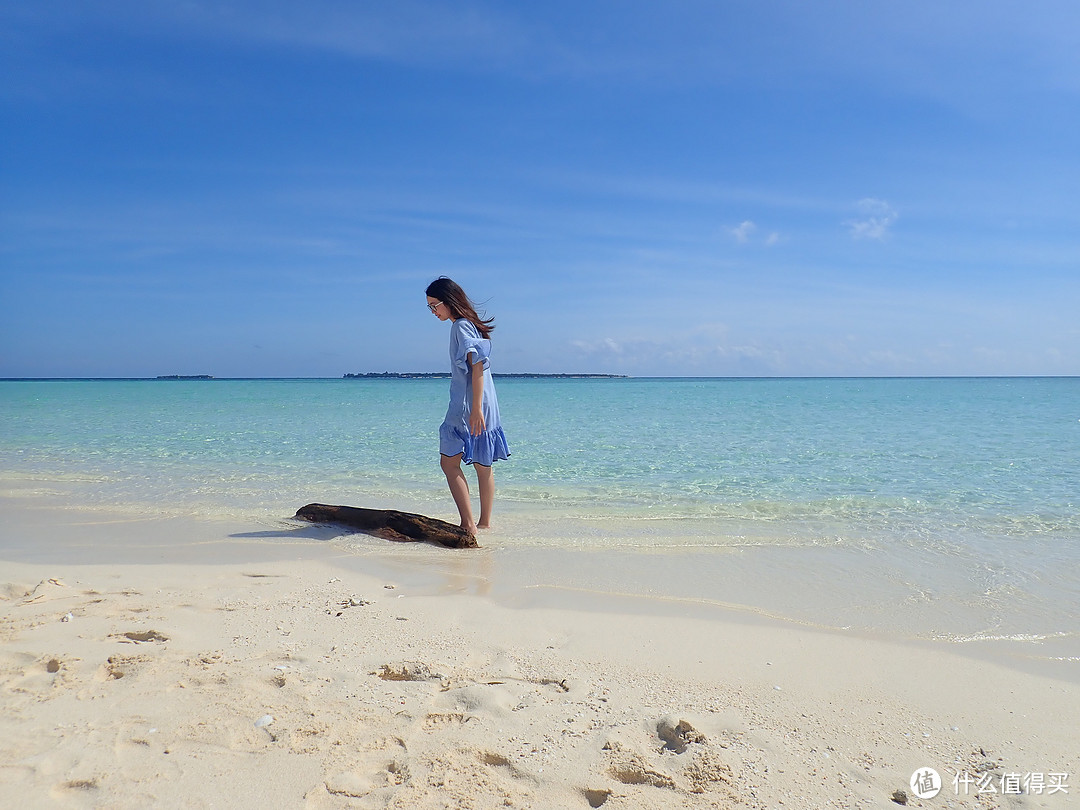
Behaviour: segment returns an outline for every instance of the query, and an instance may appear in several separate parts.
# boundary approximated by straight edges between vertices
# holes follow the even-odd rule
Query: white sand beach
[[[230,544],[224,526],[174,521],[128,525],[86,522],[87,538],[101,538],[111,531],[169,533],[178,545],[198,536],[199,562],[92,563],[94,548],[83,549],[78,563],[0,562],[0,791],[7,807],[344,808],[777,808],[936,807],[1070,807],[1080,792],[1080,702],[1074,682],[960,654],[955,646],[899,643],[801,627],[732,611],[709,618],[622,612],[619,603],[511,608],[473,591],[435,595],[400,580],[359,571],[318,545],[278,545],[272,555]],[[945,784],[937,798],[918,799],[908,782],[914,771],[936,769]],[[41,520],[20,525],[25,532],[47,532]]]

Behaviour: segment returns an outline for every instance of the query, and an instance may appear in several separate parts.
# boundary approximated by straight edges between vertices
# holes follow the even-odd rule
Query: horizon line
[[[497,372],[493,376],[507,378],[520,377],[543,378],[579,378],[621,380],[865,380],[1004,379],[1080,379],[1080,374],[920,374],[902,375],[878,374],[854,375],[636,375],[601,372]],[[205,383],[235,381],[352,381],[359,379],[377,380],[382,379],[424,379],[420,375],[435,379],[449,377],[449,372],[365,372],[355,376],[277,376],[217,377],[209,375],[180,375],[186,379],[176,377],[118,376],[98,377],[86,376],[8,377],[0,377],[0,382],[174,382],[192,382]]]

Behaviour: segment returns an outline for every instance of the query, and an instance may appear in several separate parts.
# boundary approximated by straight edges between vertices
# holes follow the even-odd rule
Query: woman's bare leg
[[[480,517],[477,527],[483,529],[490,528],[495,490],[493,467],[474,463],[473,466],[476,472],[480,499]]]
[[[474,534],[477,528],[473,521],[470,497],[467,480],[460,466],[462,454],[452,456],[440,455],[440,465],[445,475],[454,501],[459,513],[461,527]]]

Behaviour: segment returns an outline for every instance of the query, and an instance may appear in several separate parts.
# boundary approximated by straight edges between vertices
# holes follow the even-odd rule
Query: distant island
[[[626,379],[628,375],[590,373],[492,373],[494,378],[538,379]],[[342,376],[346,379],[449,379],[451,375],[447,372],[370,372],[368,373],[347,373]]]
[[[211,375],[160,375],[155,378],[158,380],[212,380],[215,378]]]

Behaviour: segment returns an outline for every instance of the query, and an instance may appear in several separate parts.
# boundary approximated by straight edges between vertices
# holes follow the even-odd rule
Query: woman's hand
[[[481,408],[474,407],[470,413],[469,419],[470,435],[477,436],[485,430],[486,426]]]

